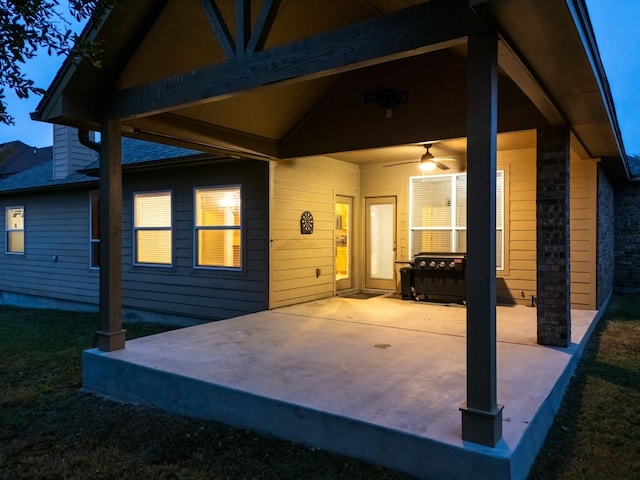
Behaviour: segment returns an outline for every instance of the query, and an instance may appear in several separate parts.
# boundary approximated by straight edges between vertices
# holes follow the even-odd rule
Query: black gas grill
[[[460,253],[439,253],[421,252],[410,262],[406,262],[411,266],[400,268],[401,278],[402,298],[408,300],[465,303],[466,299],[465,273],[466,269],[466,254]]]

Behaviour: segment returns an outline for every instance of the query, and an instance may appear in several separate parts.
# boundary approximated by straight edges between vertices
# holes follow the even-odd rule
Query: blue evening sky
[[[586,0],[602,58],[613,96],[626,151],[629,154],[640,155],[640,0]],[[26,100],[19,100],[5,87],[9,111],[16,121],[15,126],[0,126],[0,144],[18,139],[31,146],[40,147],[52,145],[52,129],[51,125],[31,121],[29,113],[34,111],[39,101],[38,97],[30,98]],[[24,70],[41,88],[47,88],[62,63],[62,58],[48,56],[44,53],[28,63]]]

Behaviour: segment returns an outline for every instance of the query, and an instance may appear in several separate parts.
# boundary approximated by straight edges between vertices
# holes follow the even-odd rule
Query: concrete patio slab
[[[466,311],[465,306],[418,303],[389,296],[362,300],[336,297],[164,333],[127,342],[125,350],[106,353],[95,349],[84,352],[84,389],[116,400],[145,404],[186,415],[215,420],[374,462],[423,478],[472,479],[516,479],[525,478],[543,442],[590,333],[599,316],[597,311],[572,310],[572,344],[568,349],[543,347],[536,344],[536,310],[524,306],[498,307],[497,324],[498,402],[505,405],[503,415],[503,438],[495,449],[462,441],[460,405],[466,400]]]

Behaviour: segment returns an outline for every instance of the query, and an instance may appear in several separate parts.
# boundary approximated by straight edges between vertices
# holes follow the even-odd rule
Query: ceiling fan
[[[448,170],[450,167],[446,165],[443,161],[448,160],[454,160],[447,158],[436,157],[430,152],[430,148],[434,145],[432,144],[424,144],[423,146],[426,150],[419,160],[415,160],[384,165],[384,167],[388,167],[401,165],[413,163],[420,163],[420,169],[423,171],[432,171],[437,168],[443,170]]]

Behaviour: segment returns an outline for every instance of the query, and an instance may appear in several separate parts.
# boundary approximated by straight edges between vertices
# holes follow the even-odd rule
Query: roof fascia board
[[[67,57],[58,71],[46,93],[37,106],[36,111],[30,114],[32,120],[43,121],[56,116],[63,110],[60,98],[65,87],[78,68],[78,62],[72,52]],[[113,7],[109,7],[97,22],[90,18],[78,38],[85,39],[89,42],[95,42],[100,27],[106,20],[113,10]]]
[[[613,100],[606,75],[597,46],[593,29],[588,15],[588,11],[583,0],[566,0],[566,3],[581,41],[595,77],[599,90],[619,152],[628,179],[632,177],[618,123]]]
[[[470,9],[467,0],[432,0],[386,16],[377,17],[329,32],[270,49],[232,58],[223,63],[130,88],[117,93],[107,100],[106,118],[124,120],[160,113],[179,107],[195,105],[217,98],[225,98],[253,88],[275,83],[296,82],[306,79],[317,78],[465,43],[467,35],[486,30],[486,24]]]

